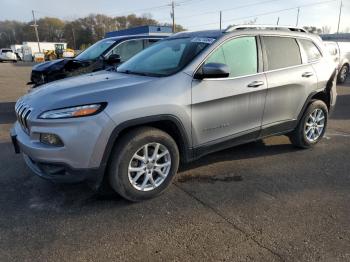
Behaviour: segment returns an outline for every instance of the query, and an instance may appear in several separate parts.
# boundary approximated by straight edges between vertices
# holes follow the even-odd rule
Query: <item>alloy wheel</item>
[[[306,121],[304,130],[305,136],[308,141],[312,143],[317,141],[322,135],[325,127],[325,115],[323,111],[323,110],[318,108],[313,111],[308,117]]]
[[[171,167],[171,158],[169,150],[163,145],[159,143],[148,143],[136,151],[136,152],[131,159],[128,169],[128,174],[129,180],[132,186],[136,189],[140,191],[149,191],[153,190],[158,187],[164,182],[168,175],[170,171]]]
[[[341,82],[345,82],[346,79],[348,74],[349,68],[347,66],[343,66],[339,74],[340,74],[340,78]]]

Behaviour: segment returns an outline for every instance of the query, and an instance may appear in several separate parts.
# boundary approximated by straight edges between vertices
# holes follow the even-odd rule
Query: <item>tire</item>
[[[120,138],[113,150],[108,171],[108,176],[111,187],[125,199],[135,202],[145,200],[155,197],[164,192],[177,172],[179,164],[179,152],[176,142],[166,133],[158,129],[149,127],[143,127],[132,130]],[[154,151],[158,146],[158,156],[165,154],[157,160],[153,159]],[[147,144],[148,160],[146,158],[145,148]],[[133,184],[131,180],[135,180]]]
[[[317,144],[323,137],[325,133],[327,127],[328,119],[328,109],[326,105],[323,101],[319,100],[313,100],[309,105],[305,111],[296,128],[289,136],[290,140],[293,145],[297,147],[306,149],[311,147]],[[321,128],[322,124],[324,126]],[[313,115],[314,121],[312,118]],[[314,137],[311,135],[314,134]]]
[[[349,75],[349,65],[343,65],[339,72],[337,79],[337,82],[341,84],[345,83],[346,80],[348,75]]]

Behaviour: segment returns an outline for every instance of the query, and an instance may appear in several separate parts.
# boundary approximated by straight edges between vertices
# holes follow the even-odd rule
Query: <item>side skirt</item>
[[[266,126],[261,129],[255,129],[251,130],[247,133],[241,134],[223,138],[218,141],[214,141],[191,149],[189,150],[192,151],[193,159],[190,159],[191,162],[205,155],[219,151],[236,146],[260,140],[264,138],[276,135],[284,135],[292,131],[296,128],[298,121],[296,120],[286,121],[281,123],[277,123],[272,125]]]

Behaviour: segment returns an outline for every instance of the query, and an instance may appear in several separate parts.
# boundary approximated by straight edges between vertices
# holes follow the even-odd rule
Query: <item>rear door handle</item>
[[[302,74],[302,77],[306,77],[307,78],[313,76],[313,73],[311,72],[306,72]]]
[[[256,88],[265,84],[264,83],[263,81],[255,81],[249,84],[248,85],[249,88]]]

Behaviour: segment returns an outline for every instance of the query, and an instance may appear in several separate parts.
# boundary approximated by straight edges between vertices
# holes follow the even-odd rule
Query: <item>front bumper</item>
[[[50,163],[44,163],[36,162],[27,155],[23,153],[24,160],[27,165],[31,171],[40,177],[54,182],[61,183],[77,183],[86,181],[90,183],[92,187],[97,189],[100,184],[103,176],[104,170],[98,168],[94,169],[74,169],[64,164]]]
[[[110,118],[103,112],[98,115],[81,119],[54,121],[41,121],[37,123],[32,122],[29,131],[23,129],[19,122],[16,122],[11,131],[11,136],[15,149],[15,153],[21,152],[28,167],[37,175],[43,178],[57,182],[72,183],[85,181],[92,182],[94,187],[98,187],[103,178],[105,167],[102,163],[102,156],[108,140],[113,125]],[[52,133],[57,135],[62,139],[64,146],[60,147],[50,146],[40,142],[40,133]]]

